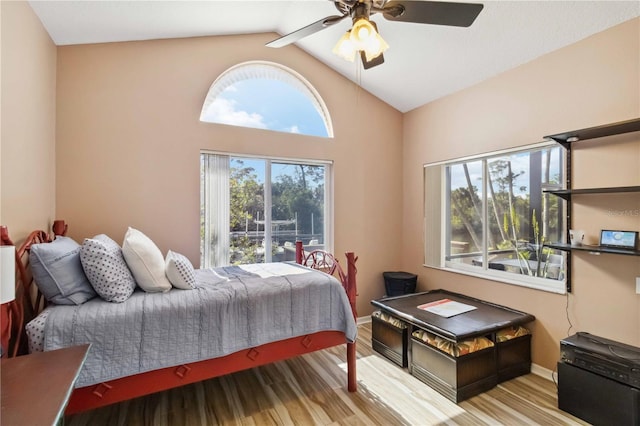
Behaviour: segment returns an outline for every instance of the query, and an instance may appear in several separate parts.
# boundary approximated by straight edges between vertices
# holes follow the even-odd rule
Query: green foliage
[[[479,241],[473,238],[473,235],[482,235],[482,223],[481,219],[476,213],[474,203],[481,203],[477,193],[477,187],[473,186],[470,191],[468,188],[459,188],[451,192],[451,198],[452,210],[451,219],[452,234],[462,241],[474,241],[471,250],[479,249]]]
[[[250,241],[250,239],[246,236],[242,236],[238,238],[230,240],[230,263],[233,265],[256,263],[257,259],[256,255],[259,244]]]
[[[271,215],[273,220],[297,220],[297,228],[299,234],[311,234],[313,229],[316,233],[323,231],[324,225],[324,166],[296,165],[293,174],[279,174],[271,186],[272,208]],[[255,221],[264,220],[264,184],[260,183],[254,168],[245,166],[242,160],[234,159],[231,164],[230,175],[230,232],[264,230],[264,225]],[[253,263],[260,260],[256,254],[262,247],[262,241],[253,241],[246,235],[230,239],[231,259],[232,264]],[[281,225],[280,230],[286,229],[291,230],[296,229],[296,224]]]
[[[255,219],[258,212],[264,211],[264,186],[257,181],[257,176],[253,167],[245,167],[243,160],[236,160],[235,162],[238,166],[232,166],[230,170],[230,227],[232,231],[238,231],[243,230],[247,220],[251,221]]]
[[[297,165],[295,176],[287,175],[280,175],[272,186],[272,219],[277,220],[290,220],[297,217],[298,232],[302,234],[311,234],[312,230],[319,230],[323,228],[324,198],[324,179],[323,168],[318,166]],[[312,218],[314,222],[312,227],[311,222]]]

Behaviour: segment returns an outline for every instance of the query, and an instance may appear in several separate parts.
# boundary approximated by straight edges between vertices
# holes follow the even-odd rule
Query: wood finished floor
[[[246,371],[178,388],[95,410],[66,417],[65,424],[71,426],[92,425],[151,425],[155,426],[194,425],[463,425],[582,425],[588,424],[557,409],[557,391],[553,382],[532,374],[520,377],[503,383],[489,391],[457,404],[446,399],[423,383],[371,350],[371,328],[369,323],[359,326],[358,347],[358,393],[349,393],[346,389],[346,348],[338,347]]]

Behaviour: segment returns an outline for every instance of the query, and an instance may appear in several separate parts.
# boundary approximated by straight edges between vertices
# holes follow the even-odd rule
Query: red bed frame
[[[125,377],[94,385],[74,389],[65,412],[67,415],[96,408],[168,389],[216,377],[347,343],[347,384],[350,392],[357,391],[356,370],[356,344],[347,342],[344,333],[336,331],[324,331],[303,336],[274,342],[244,350],[222,357],[160,369]],[[16,300],[8,305],[8,311],[2,313],[13,319],[10,332],[9,357],[28,353],[24,325],[33,318],[44,308],[46,302],[35,286],[28,265],[28,253],[32,244],[51,242],[56,235],[66,235],[67,227],[64,221],[54,221],[53,236],[41,231],[33,231],[16,251]],[[305,254],[301,242],[296,242],[296,262],[332,274],[337,274],[347,294],[355,319],[356,317],[356,271],[355,264],[358,258],[351,252],[346,253],[347,263],[346,274],[332,254],[318,250]],[[7,229],[4,225],[0,229],[2,245],[14,245],[9,237]]]

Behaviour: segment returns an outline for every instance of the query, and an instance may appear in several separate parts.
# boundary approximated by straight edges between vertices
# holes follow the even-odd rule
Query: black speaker
[[[558,362],[558,408],[595,425],[640,426],[640,389],[626,385],[572,365],[562,362]]]

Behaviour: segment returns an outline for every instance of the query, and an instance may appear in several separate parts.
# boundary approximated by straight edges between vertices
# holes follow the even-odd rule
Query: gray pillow
[[[120,303],[126,301],[132,294],[135,289],[136,283],[124,259],[121,248],[117,243],[106,235],[100,234],[91,239],[84,239],[80,253],[80,258],[83,268],[90,283],[99,296],[106,301]]]
[[[70,238],[58,236],[52,243],[35,244],[31,246],[29,258],[34,279],[39,289],[49,302],[62,305],[79,305],[96,296],[95,292],[85,274],[80,261],[80,245]]]

